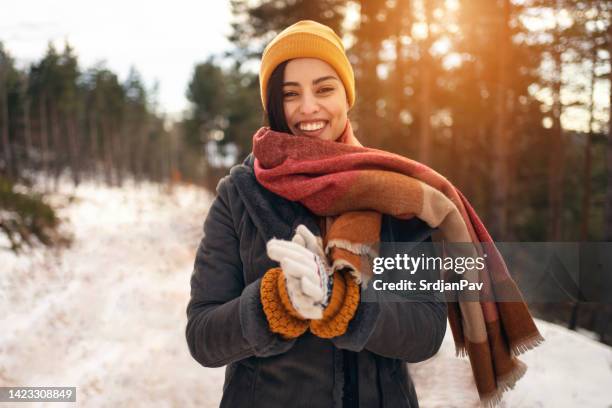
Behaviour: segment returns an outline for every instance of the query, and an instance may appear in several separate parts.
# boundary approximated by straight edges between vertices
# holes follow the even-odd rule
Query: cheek
[[[347,117],[347,113],[346,104],[344,103],[338,103],[333,106],[332,114],[334,118],[338,123],[335,125],[344,127],[345,118]]]
[[[334,124],[332,129],[330,129],[332,136],[332,140],[336,140],[337,138],[341,136],[343,130],[346,123],[347,115],[347,107],[343,100],[336,103],[332,106],[334,107],[330,106],[330,112],[333,117]]]
[[[333,105],[331,108],[334,113],[334,116],[339,117],[346,116],[347,114],[348,106],[344,94],[338,94],[336,98],[334,98]]]
[[[292,122],[291,120],[292,114],[294,110],[294,104],[290,102],[286,103],[283,104],[284,116],[286,121],[290,128],[291,126],[292,128]]]

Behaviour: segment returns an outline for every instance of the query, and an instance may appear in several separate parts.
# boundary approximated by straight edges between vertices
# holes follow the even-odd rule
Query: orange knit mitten
[[[323,318],[319,320],[310,320],[310,331],[319,337],[324,338],[331,338],[339,336],[345,333],[351,320],[355,314],[360,300],[360,291],[359,286],[348,271],[336,271],[334,274],[334,283],[329,303],[323,313]]]
[[[285,277],[281,268],[277,267],[268,270],[262,278],[260,293],[262,305],[271,331],[279,334],[285,339],[292,339],[300,336],[309,328],[312,333],[322,338],[331,338],[339,336],[345,333],[351,320],[355,314],[359,303],[360,295],[359,286],[348,271],[335,271],[334,276],[334,283],[329,303],[323,313],[323,318],[319,320],[307,320],[302,318],[292,305],[286,287]]]
[[[285,277],[281,268],[277,267],[268,270],[262,278],[260,289],[260,296],[264,311],[271,331],[280,335],[285,339],[290,339],[298,337],[308,329],[308,320],[303,319],[297,312],[292,305],[287,292]]]

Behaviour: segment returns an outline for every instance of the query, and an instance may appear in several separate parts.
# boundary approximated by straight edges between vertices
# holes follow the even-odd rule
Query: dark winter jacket
[[[253,158],[250,154],[242,165],[234,166],[217,186],[217,194],[204,224],[204,236],[198,248],[191,283],[191,299],[187,307],[188,321],[185,334],[192,357],[205,367],[217,367],[227,365],[221,407],[273,408],[278,407],[418,407],[416,392],[407,371],[405,362],[418,362],[433,356],[440,347],[446,328],[446,306],[435,299],[434,294],[420,294],[422,301],[385,301],[386,292],[377,292],[380,302],[361,302],[345,334],[332,339],[321,339],[308,332],[288,342],[270,331],[259,297],[261,276],[270,268],[279,266],[266,255],[266,242],[273,237],[290,240],[298,224],[304,224],[316,234],[320,233],[316,216],[299,203],[289,201],[263,188],[256,180],[253,170]],[[397,242],[430,240],[431,229],[418,219],[403,221],[384,215],[380,241]]]

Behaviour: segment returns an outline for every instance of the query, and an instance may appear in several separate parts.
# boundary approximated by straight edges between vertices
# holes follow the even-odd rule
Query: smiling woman
[[[313,21],[300,21],[281,32],[264,50],[259,76],[262,104],[269,123],[253,135],[253,152],[218,183],[217,197],[208,214],[193,270],[186,336],[192,356],[204,366],[227,366],[221,407],[418,407],[417,395],[404,362],[420,362],[436,354],[446,331],[447,308],[431,289],[407,299],[391,291],[376,291],[374,301],[360,302],[361,290],[367,288],[372,258],[378,256],[378,242],[431,242],[432,231],[438,227],[443,240],[465,242],[490,240],[488,234],[464,197],[443,177],[422,164],[390,153],[363,147],[353,134],[348,114],[355,101],[354,73],[339,37],[328,27]],[[509,312],[522,330],[502,334],[497,312],[486,310],[496,320],[486,321],[480,304],[453,305],[453,327],[458,350],[478,363],[473,369],[482,401],[493,401],[524,372],[502,339],[509,337],[513,351],[533,346],[540,338],[524,305],[517,304]],[[493,333],[491,347],[496,351],[494,363],[486,334]],[[465,332],[456,332],[465,321]],[[496,381],[494,374],[506,382]]]
[[[199,248],[192,279],[192,297],[188,307],[187,339],[192,355],[204,366],[228,365],[221,407],[284,407],[289,406],[332,407],[386,406],[415,408],[418,404],[415,391],[403,361],[420,361],[436,354],[446,330],[446,309],[432,294],[418,302],[359,303],[361,266],[352,254],[332,251],[330,246],[342,242],[333,236],[349,225],[363,225],[365,229],[356,235],[370,243],[383,239],[395,241],[404,224],[388,215],[375,215],[371,221],[343,217],[344,210],[323,215],[298,198],[279,191],[279,185],[269,185],[265,171],[270,165],[265,155],[283,150],[292,141],[298,152],[335,146],[362,147],[352,132],[348,114],[355,101],[354,74],[339,37],[328,27],[312,21],[301,21],[281,32],[264,50],[260,72],[261,97],[268,124],[255,135],[253,151],[242,165],[237,166],[217,185],[218,196],[205,221],[205,236]],[[432,229],[424,221],[414,220],[402,236],[408,240],[429,240]],[[278,135],[279,145],[260,148],[259,134],[271,142]],[[295,186],[294,191],[309,191]]]

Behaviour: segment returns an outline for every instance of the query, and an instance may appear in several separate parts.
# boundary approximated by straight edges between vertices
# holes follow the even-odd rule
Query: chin
[[[328,138],[327,140],[333,141],[337,141],[341,138],[342,134],[341,132],[336,135]]]
[[[334,141],[335,139],[329,134],[324,134],[323,136],[322,134],[320,138],[323,140],[330,141]]]

